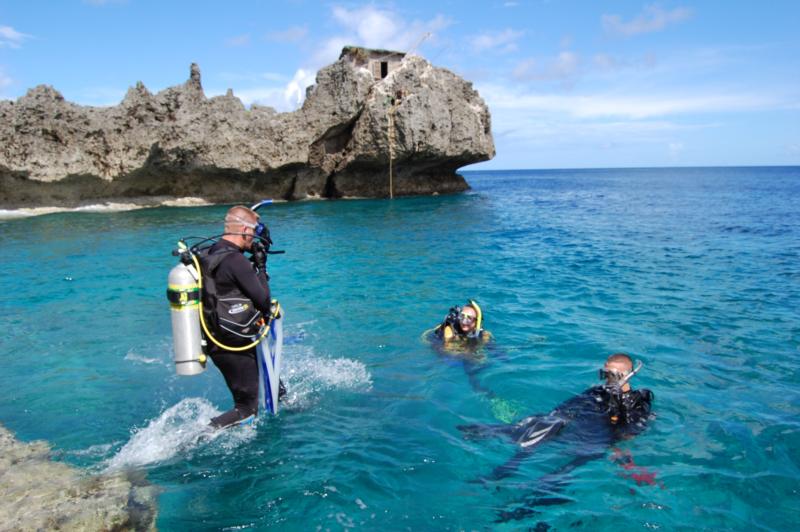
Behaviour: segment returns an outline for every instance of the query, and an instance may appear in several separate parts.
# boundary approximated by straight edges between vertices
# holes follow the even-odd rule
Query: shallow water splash
[[[287,310],[284,377],[290,392],[281,415],[209,440],[199,436],[206,421],[231,404],[217,369],[189,378],[174,376],[165,283],[177,237],[217,233],[225,207],[165,208],[109,213],[59,213],[0,221],[1,267],[6,288],[0,298],[1,422],[23,439],[48,439],[61,459],[96,470],[126,468],[141,469],[162,488],[158,527],[163,530],[283,527],[289,529],[331,528],[454,529],[535,527],[537,523],[594,530],[620,527],[790,530],[800,518],[796,503],[800,480],[800,173],[796,168],[694,169],[488,172],[467,174],[474,191],[451,197],[275,204],[265,212],[277,248],[288,253],[269,257],[273,291]],[[595,383],[596,370],[607,354],[627,350],[646,364],[634,384],[654,390],[656,419],[648,431],[570,472],[549,505],[531,499],[546,476],[570,460],[576,445],[555,441],[538,449],[511,477],[494,483],[475,482],[516,452],[506,441],[465,441],[455,426],[466,423],[491,423],[543,412]],[[481,302],[496,342],[476,380],[497,395],[492,399],[473,390],[461,360],[439,356],[419,336],[468,296]],[[520,521],[494,522],[518,508],[528,510]]]

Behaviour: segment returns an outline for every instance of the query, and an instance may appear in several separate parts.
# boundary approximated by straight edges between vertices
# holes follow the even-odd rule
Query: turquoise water
[[[513,529],[549,525],[557,529],[794,529],[800,513],[800,167],[467,172],[473,190],[463,196],[275,204],[265,214],[277,247],[288,253],[270,258],[273,293],[286,307],[285,379],[291,392],[281,415],[198,444],[192,439],[211,416],[230,407],[228,392],[216,367],[197,377],[176,377],[172,366],[169,313],[164,294],[174,243],[179,236],[215,234],[226,207],[164,208],[112,213],[65,213],[1,221],[0,372],[0,421],[24,440],[47,439],[62,460],[98,471],[125,468],[143,471],[160,489],[159,530],[246,529]],[[519,522],[495,523],[500,511],[511,509],[536,489],[539,479],[568,461],[571,443],[554,441],[543,446],[509,478],[488,484],[473,481],[509,459],[516,449],[506,441],[465,441],[455,426],[466,423],[491,423],[546,411],[596,382],[596,371],[608,353],[627,350],[646,364],[634,384],[654,390],[656,418],[646,432],[571,472],[560,493],[564,503],[533,508],[539,513]],[[477,379],[499,397],[493,401],[473,390],[459,360],[441,357],[419,335],[469,296],[481,302],[496,343]],[[629,452],[637,466],[626,470],[610,458]]]

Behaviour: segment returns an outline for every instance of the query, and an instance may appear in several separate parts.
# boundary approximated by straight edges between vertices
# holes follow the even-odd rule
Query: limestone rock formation
[[[58,530],[155,530],[156,511],[155,498],[155,487],[145,485],[140,481],[134,481],[123,473],[91,476],[73,467],[49,460],[50,450],[45,442],[20,443],[5,427],[0,426],[0,529],[21,531]]]
[[[494,154],[488,108],[471,84],[446,69],[435,67],[421,57],[389,52],[395,60],[375,63],[376,51],[347,47],[337,62],[320,70],[300,110],[283,114],[257,104],[248,109],[232,93],[207,99],[203,91],[199,68],[193,64],[188,82],[153,94],[140,83],[130,89],[121,104],[113,107],[85,107],[68,102],[51,86],[38,86],[16,101],[0,101],[0,208],[28,206],[69,206],[106,200],[138,201],[148,204],[164,198],[199,197],[211,202],[236,202],[264,197],[298,199],[313,197],[387,197],[390,193],[404,195],[459,192],[469,187],[456,170],[464,165],[490,159]]]

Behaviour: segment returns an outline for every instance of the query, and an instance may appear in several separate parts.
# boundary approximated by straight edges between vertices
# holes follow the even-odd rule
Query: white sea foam
[[[13,209],[0,209],[0,219],[11,219],[36,216],[55,213],[68,212],[90,212],[94,213],[115,212],[120,212],[160,206],[181,207],[188,207],[207,206],[212,204],[201,198],[195,197],[185,197],[181,198],[169,198],[161,199],[153,198],[138,203],[124,202],[105,202],[75,207],[68,207],[49,206]]]
[[[256,424],[231,430],[209,432],[208,425],[210,419],[222,413],[206,400],[201,398],[187,398],[170,407],[142,427],[132,431],[130,440],[103,464],[110,471],[161,463],[174,459],[178,455],[191,454],[213,439],[215,446],[227,452],[254,437],[257,426],[270,420],[267,416],[260,416]],[[372,386],[371,376],[365,365],[359,361],[346,358],[334,358],[317,355],[312,347],[299,343],[284,352],[282,378],[288,389],[288,395],[282,402],[283,411],[288,414],[294,409],[303,408],[315,403],[323,396],[338,390],[369,391]],[[160,358],[150,358],[131,348],[124,359],[141,363],[156,364],[165,362]],[[294,327],[297,336],[305,337],[303,327]]]
[[[109,443],[107,444],[100,444],[91,446],[85,449],[83,449],[68,451],[64,454],[75,456],[88,457],[93,457],[93,458],[106,456],[110,452],[114,445],[114,443]]]
[[[177,198],[168,200],[162,202],[161,205],[175,207],[185,207],[206,206],[211,205],[211,203],[201,198],[195,197],[185,197],[181,198]]]
[[[189,454],[209,441],[223,438],[227,440],[225,448],[233,447],[253,437],[255,433],[251,427],[240,427],[235,430],[209,431],[208,424],[211,418],[221,413],[205,399],[197,398],[186,398],[169,408],[142,428],[134,430],[130,439],[119,451],[106,462],[106,471],[112,471],[133,467],[138,467],[165,462],[180,454]]]
[[[149,357],[145,355],[141,354],[135,349],[131,348],[125,355],[124,360],[140,363],[147,364],[163,364],[164,360],[162,358],[154,357]]]
[[[359,361],[346,358],[331,358],[319,356],[308,346],[298,345],[284,353],[282,377],[287,387],[288,393],[284,401],[286,408],[305,407],[316,402],[324,393],[336,390],[369,391],[372,387],[371,375],[364,364]]]

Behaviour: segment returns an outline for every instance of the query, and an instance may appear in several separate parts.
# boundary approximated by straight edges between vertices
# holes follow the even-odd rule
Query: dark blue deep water
[[[457,196],[275,204],[264,213],[281,256],[270,257],[273,292],[286,308],[285,380],[291,392],[281,415],[195,445],[190,439],[210,417],[231,406],[226,387],[213,365],[199,377],[177,377],[172,366],[169,312],[164,293],[177,237],[218,233],[226,207],[166,208],[104,213],[74,212],[0,220],[2,293],[0,297],[0,422],[24,440],[48,439],[58,459],[96,471],[134,468],[159,487],[159,530],[317,529],[444,530],[552,527],[556,529],[796,529],[800,515],[800,167],[466,172],[472,191]],[[533,497],[576,452],[575,443],[555,440],[540,447],[510,477],[494,482],[476,482],[516,453],[513,444],[500,440],[466,441],[456,427],[466,423],[496,423],[546,411],[593,384],[607,354],[625,350],[645,364],[633,384],[653,390],[655,418],[646,432],[608,448],[604,455],[560,476],[549,505]],[[485,353],[477,384],[496,393],[494,399],[475,391],[458,358],[441,356],[419,337],[468,296],[481,302],[496,345]],[[524,519],[498,524],[504,512],[527,509]]]

